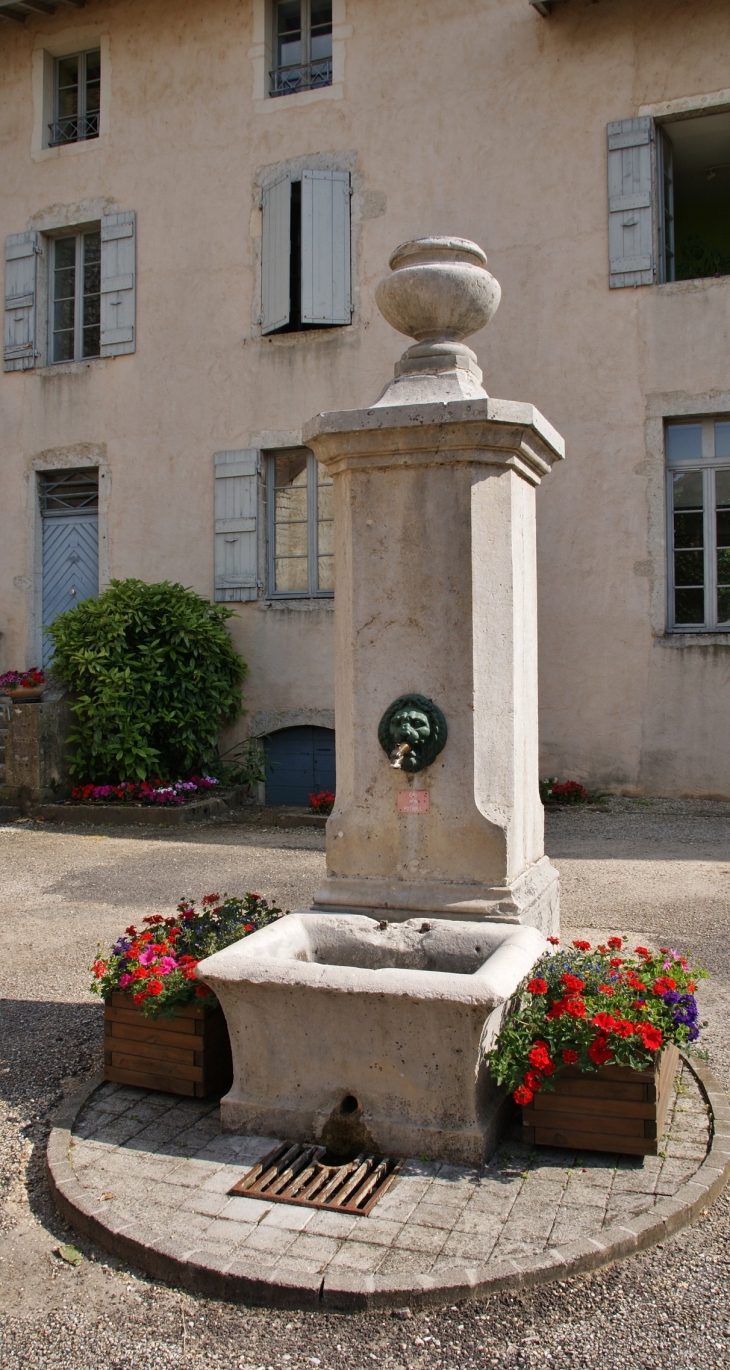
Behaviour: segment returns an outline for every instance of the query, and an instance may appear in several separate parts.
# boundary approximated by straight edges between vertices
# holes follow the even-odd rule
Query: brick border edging
[[[446,1278],[427,1275],[381,1276],[342,1269],[335,1274],[274,1281],[245,1274],[234,1259],[181,1256],[179,1242],[161,1240],[152,1245],[139,1222],[105,1222],[105,1205],[89,1197],[79,1182],[68,1156],[72,1127],[81,1108],[105,1079],[101,1071],[61,1106],[47,1143],[47,1170],[52,1196],[62,1216],[82,1235],[160,1281],[223,1300],[290,1309],[361,1312],[406,1306],[424,1308],[483,1296],[506,1289],[527,1288],[585,1273],[650,1247],[695,1221],[719,1196],[730,1178],[730,1102],[709,1070],[683,1057],[699,1084],[710,1112],[711,1140],[706,1157],[690,1181],[683,1183],[673,1197],[661,1200],[650,1212],[603,1230],[599,1236],[582,1239],[546,1250],[539,1255],[455,1269]]]

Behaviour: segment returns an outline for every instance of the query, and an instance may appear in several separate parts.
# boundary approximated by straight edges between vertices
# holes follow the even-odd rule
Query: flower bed
[[[662,948],[657,955],[644,947],[637,947],[633,956],[622,955],[622,938],[613,937],[593,950],[588,942],[576,941],[571,949],[549,953],[536,964],[530,978],[519,988],[494,1046],[487,1056],[494,1079],[512,1090],[514,1099],[525,1110],[524,1121],[534,1126],[540,1114],[545,1126],[559,1127],[555,1114],[564,1113],[563,1146],[568,1132],[597,1133],[586,1121],[587,1112],[601,1117],[613,1141],[603,1149],[622,1150],[616,1139],[622,1130],[608,1125],[615,1108],[595,1105],[595,1099],[623,1099],[627,1103],[655,1105],[653,1112],[624,1110],[624,1115],[648,1121],[651,1126],[634,1128],[634,1133],[655,1144],[665,1102],[658,1087],[676,1053],[672,1048],[686,1048],[698,1039],[700,1027],[695,995],[696,981],[706,975],[700,968],[691,971],[685,959],[677,950]],[[592,1088],[589,1081],[600,1073],[605,1083],[648,1086],[649,1092],[629,1095]],[[576,1088],[567,1082],[580,1080],[590,1088]],[[592,1096],[591,1107],[580,1101]]]
[[[588,799],[588,793],[586,789],[581,783],[574,780],[569,780],[559,783],[556,777],[552,777],[539,782],[540,796],[544,805],[552,803],[573,805],[586,803]]]
[[[325,815],[331,815],[335,800],[335,793],[324,791],[309,793],[309,803],[311,811],[318,814]]]
[[[69,803],[100,804],[112,804],[125,803],[139,805],[181,805],[202,797],[209,791],[219,786],[220,782],[215,777],[194,775],[189,780],[166,783],[160,781],[124,782],[117,784],[98,785],[88,784],[74,787]]]

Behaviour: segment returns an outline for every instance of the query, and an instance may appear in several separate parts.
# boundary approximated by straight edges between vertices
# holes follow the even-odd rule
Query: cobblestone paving
[[[457,1267],[538,1254],[549,1248],[597,1234],[601,1229],[646,1212],[688,1180],[704,1160],[709,1140],[708,1116],[698,1085],[685,1065],[679,1068],[659,1156],[639,1158],[530,1147],[516,1141],[501,1145],[489,1164],[481,1170],[413,1159],[406,1162],[400,1176],[366,1218],[232,1195],[227,1191],[280,1139],[221,1133],[217,1100],[192,1100],[106,1083],[93,1095],[74,1130],[70,1158],[81,1185],[105,1205],[104,1220],[117,1231],[143,1224],[148,1243],[164,1242],[167,1252],[196,1263],[214,1255],[231,1272],[276,1279],[319,1274],[333,1267],[386,1275],[437,1274]]]

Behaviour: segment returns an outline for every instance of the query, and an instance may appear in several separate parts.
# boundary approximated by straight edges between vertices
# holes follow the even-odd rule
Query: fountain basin
[[[503,1100],[482,1063],[480,1045],[492,1014],[496,1016],[548,944],[535,928],[416,918],[391,924],[364,916],[299,911],[200,962],[196,974],[216,992],[226,1016],[233,1054],[234,1084],[220,1104],[224,1129],[326,1143],[332,1156],[345,1157],[365,1148],[398,1155],[424,1155],[458,1164],[481,1164],[496,1144]]]

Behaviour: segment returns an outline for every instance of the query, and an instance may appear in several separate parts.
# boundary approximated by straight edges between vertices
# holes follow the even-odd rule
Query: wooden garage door
[[[266,789],[266,803],[296,806],[309,806],[309,793],[325,790],[335,792],[335,735],[333,730],[310,726],[303,726],[283,729],[269,735],[265,740],[267,764]]]

